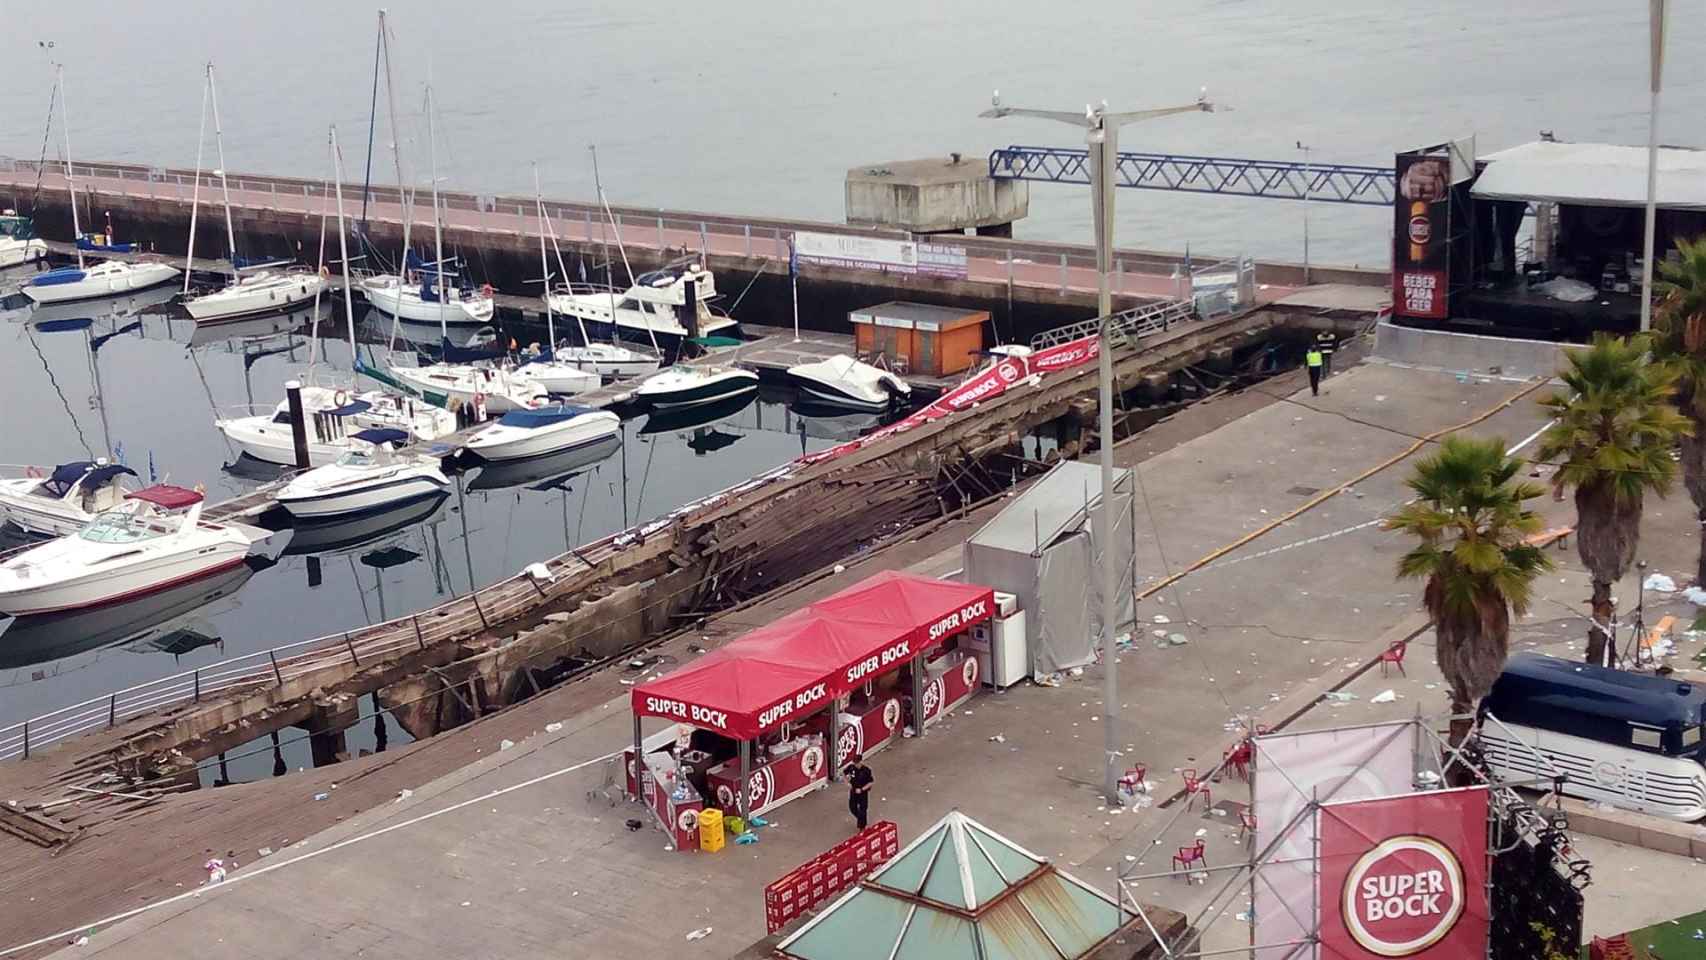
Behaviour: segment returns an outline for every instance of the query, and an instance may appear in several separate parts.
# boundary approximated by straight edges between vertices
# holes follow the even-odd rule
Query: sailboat
[[[47,249],[44,241],[34,237],[32,219],[17,214],[15,210],[8,208],[0,212],[0,269],[32,262],[47,257]]]
[[[317,297],[327,283],[325,276],[285,262],[245,264],[237,253],[226,171],[226,165],[213,64],[209,62],[206,67],[202,129],[198,134],[198,152],[185,268],[184,307],[198,324],[224,321],[257,313],[288,310]],[[216,291],[191,298],[189,276],[193,263],[201,170],[201,152],[204,139],[208,102],[211,102],[219,167],[214,173],[218,176],[222,192],[228,247],[233,273],[230,283]]]
[[[477,292],[461,283],[460,272],[443,256],[442,223],[436,168],[433,91],[427,87],[427,109],[429,153],[432,157],[432,197],[435,240],[435,260],[431,263],[421,262],[413,253],[408,244],[409,205],[405,203],[404,247],[397,274],[370,277],[362,282],[363,293],[375,307],[400,319],[446,325],[480,325],[490,323],[494,312],[494,299],[489,285]],[[381,40],[386,44],[384,15],[381,11]],[[407,190],[399,163],[399,191]],[[420,277],[418,286],[411,281],[411,272]],[[391,99],[392,91],[388,76],[387,95]],[[393,106],[393,136],[396,136]]]
[[[430,398],[442,398],[446,405],[469,405],[479,414],[481,410],[498,413],[538,406],[548,400],[548,390],[524,372],[506,367],[441,362],[413,367],[392,366],[388,369],[391,376]],[[427,265],[433,273],[422,285],[423,298],[432,287],[438,291],[438,306],[445,307],[435,314],[444,339],[448,339],[449,304],[443,300],[451,290],[445,283],[442,221],[438,214],[439,204],[432,89],[429,85],[426,94],[434,218],[435,262]],[[484,311],[468,313],[483,323],[491,319],[490,298],[488,294]],[[390,309],[368,288],[369,299],[383,310]],[[407,292],[400,285],[396,290],[398,296],[406,298]],[[405,249],[405,264],[411,254]],[[589,390],[597,384],[582,387]]]
[[[77,265],[36,274],[25,283],[21,291],[36,304],[62,302],[110,296],[147,288],[170,281],[179,275],[177,268],[155,260],[141,260],[134,262],[108,261],[87,265],[83,247],[77,247]],[[56,66],[55,97],[59,104],[65,152],[64,171],[70,200],[74,236],[82,238],[77,192],[74,179],[69,136],[68,112],[65,108],[63,66]]]
[[[521,368],[522,372],[545,387],[552,394],[571,395],[596,389],[602,382],[601,371],[586,368],[568,358],[565,351],[559,352],[549,294],[551,275],[546,250],[546,235],[547,221],[541,196],[537,165],[533,169],[537,208],[541,230],[540,237],[540,251],[542,275],[547,295],[543,297],[546,308],[547,332],[547,345],[540,355],[526,362]],[[656,370],[655,359],[652,369]]]
[[[366,429],[389,428],[400,430],[420,440],[436,440],[457,430],[456,417],[446,409],[382,391],[357,392],[311,384],[301,389],[310,466],[330,465],[355,446],[354,434]],[[250,415],[216,420],[216,426],[227,439],[249,456],[270,463],[295,465],[293,429],[287,400],[281,401],[271,414]],[[328,134],[333,163],[338,226],[344,278],[343,291],[352,357],[358,357],[341,186],[341,175],[335,127]],[[319,342],[316,334],[310,344]]]
[[[567,345],[556,342],[553,326],[550,335],[553,354],[557,360],[605,376],[625,379],[654,373],[661,367],[661,357],[656,337],[648,330],[651,347],[650,352],[619,345],[613,333],[608,343],[594,341],[589,337],[583,316],[575,315],[581,341],[580,345]],[[566,278],[567,273],[554,229],[544,211],[535,168],[536,200],[540,211],[542,258],[544,238],[548,234],[555,254],[559,273]],[[565,293],[553,293],[550,283],[549,271],[546,267],[545,307],[549,326],[554,311],[556,297],[565,295],[573,287],[564,287]],[[602,187],[597,174],[596,150],[593,154],[595,181],[601,204],[603,200]],[[618,233],[617,240],[625,266],[627,261]],[[614,311],[614,299],[610,305]]]

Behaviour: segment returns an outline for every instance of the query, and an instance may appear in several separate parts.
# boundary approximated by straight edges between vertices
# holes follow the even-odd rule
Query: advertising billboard
[[[1487,832],[1488,798],[1485,786],[1325,804],[1319,812],[1320,867],[1317,897],[1320,908],[1320,956],[1326,960],[1364,960],[1368,958],[1432,958],[1440,960],[1486,956],[1489,927]]]
[[[1452,175],[1450,155],[1397,154],[1393,267],[1393,312],[1395,316],[1423,319],[1444,319],[1448,317],[1449,246],[1447,233],[1450,183]]]

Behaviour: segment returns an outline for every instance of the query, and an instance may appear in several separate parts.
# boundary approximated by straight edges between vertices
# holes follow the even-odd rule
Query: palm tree
[[[1398,561],[1397,576],[1424,580],[1423,604],[1433,621],[1438,666],[1450,689],[1452,711],[1451,744],[1462,744],[1472,725],[1471,714],[1502,671],[1507,655],[1511,615],[1528,611],[1534,579],[1553,566],[1549,558],[1526,538],[1540,530],[1541,521],[1524,503],[1545,494],[1541,485],[1516,479],[1525,467],[1523,460],[1506,454],[1503,440],[1449,436],[1437,453],[1418,462],[1407,484],[1417,497],[1385,521],[1385,528],[1414,535],[1419,542]]]
[[[1677,240],[1680,262],[1665,261],[1658,264],[1662,279],[1656,287],[1662,298],[1657,315],[1655,351],[1677,374],[1677,407],[1691,423],[1693,430],[1680,438],[1681,468],[1685,486],[1696,508],[1701,540],[1695,584],[1706,587],[1706,235],[1691,241]]]
[[[1605,664],[1613,614],[1612,585],[1626,574],[1638,550],[1640,524],[1646,492],[1664,495],[1674,483],[1677,467],[1670,453],[1689,425],[1672,404],[1677,376],[1673,368],[1650,358],[1651,338],[1645,335],[1625,339],[1597,333],[1590,348],[1569,351],[1567,367],[1559,373],[1567,388],[1540,402],[1556,418],[1541,436],[1538,457],[1558,465],[1554,490],[1560,500],[1566,487],[1575,489],[1577,552],[1592,577],[1592,618],[1585,660],[1590,663]]]

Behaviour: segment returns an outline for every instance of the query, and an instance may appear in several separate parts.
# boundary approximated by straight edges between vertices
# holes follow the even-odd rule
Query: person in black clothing
[[[874,781],[874,776],[871,770],[862,760],[862,755],[854,754],[844,771],[848,779],[851,789],[848,802],[849,810],[855,819],[859,830],[866,829],[869,801],[869,792]]]

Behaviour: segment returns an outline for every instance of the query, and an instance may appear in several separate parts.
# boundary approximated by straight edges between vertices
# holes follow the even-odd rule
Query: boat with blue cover
[[[0,479],[0,520],[7,520],[29,533],[61,537],[81,529],[97,515],[122,503],[128,491],[125,478],[138,476],[130,467],[100,459],[91,461],[74,461],[47,468],[26,466],[21,477]]]

